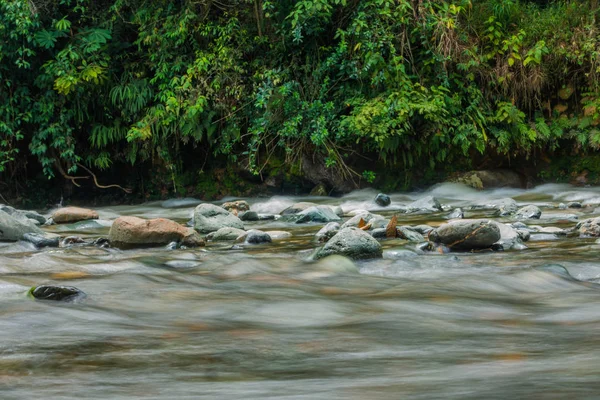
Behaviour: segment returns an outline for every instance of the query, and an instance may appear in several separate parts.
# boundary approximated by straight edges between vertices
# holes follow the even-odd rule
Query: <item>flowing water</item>
[[[126,251],[85,247],[35,250],[26,243],[0,243],[0,399],[46,398],[51,399],[99,398],[106,399],[494,399],[516,398],[529,399],[599,398],[600,383],[600,289],[600,245],[591,239],[533,235],[527,250],[489,253],[421,254],[411,244],[398,239],[384,241],[384,259],[356,262],[325,259],[315,264],[305,261],[315,247],[311,238],[321,225],[291,225],[276,221],[245,224],[253,229],[290,231],[292,236],[269,244],[239,248],[225,243],[192,250],[143,249]],[[300,200],[341,206],[346,213],[360,208],[390,216],[394,206],[433,194],[445,205],[465,207],[511,196],[520,204],[540,204],[544,212],[541,220],[526,223],[545,226],[572,227],[579,220],[599,214],[600,189],[547,185],[531,190],[500,190],[479,192],[455,185],[441,185],[426,192],[392,195],[392,207],[384,209],[373,204],[374,191],[358,191],[341,198],[294,198],[248,199],[254,211],[275,213]],[[120,215],[171,218],[185,223],[192,213],[194,202],[155,203],[99,209],[99,222],[51,227],[55,232],[89,237],[106,236],[112,219]],[[88,294],[84,301],[68,304],[32,300],[25,295],[30,286],[49,283],[76,286]],[[442,224],[444,214],[399,215],[401,224]],[[561,263],[575,280],[533,268],[546,263]],[[581,201],[587,208],[558,210],[558,202]],[[490,211],[466,212],[468,218],[490,216]]]

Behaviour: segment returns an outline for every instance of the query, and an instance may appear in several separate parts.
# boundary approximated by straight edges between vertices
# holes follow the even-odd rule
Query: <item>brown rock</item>
[[[241,212],[247,211],[250,209],[249,205],[246,201],[242,200],[239,201],[227,202],[222,205],[223,206],[221,207],[230,212],[236,216]]]
[[[109,239],[113,245],[160,245],[167,244],[174,241],[179,241],[189,236],[191,230],[173,221],[162,218],[152,219],[148,220],[130,216],[122,216],[115,220],[109,232]]]
[[[98,219],[99,217],[97,212],[93,210],[77,207],[65,207],[57,210],[52,216],[53,221],[58,224],[63,223],[72,223],[87,220]]]

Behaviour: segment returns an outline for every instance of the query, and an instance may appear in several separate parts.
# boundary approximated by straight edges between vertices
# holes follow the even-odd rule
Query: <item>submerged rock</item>
[[[522,208],[517,211],[516,216],[517,218],[524,219],[539,219],[542,213],[538,206],[533,205],[529,205]]]
[[[379,242],[366,232],[356,228],[344,228],[331,238],[323,248],[316,254],[316,258],[320,259],[334,254],[341,255],[354,259],[382,258],[382,248]]]
[[[99,217],[97,212],[93,210],[84,208],[76,207],[63,207],[54,212],[52,216],[52,220],[57,224],[78,222],[87,220],[98,219]]]
[[[122,216],[115,220],[109,232],[109,239],[114,246],[165,245],[174,241],[178,242],[190,235],[190,229],[170,220],[162,218],[152,219],[148,220],[136,217],[128,216]]]
[[[407,206],[407,212],[438,212],[443,210],[441,205],[435,197],[431,196],[428,196],[413,202]]]
[[[241,229],[245,229],[243,223],[238,217],[221,207],[210,204],[201,204],[196,207],[194,211],[194,229],[201,233],[209,233],[220,229],[226,227]]]
[[[78,288],[66,286],[61,286],[43,285],[36,287],[32,287],[28,293],[35,298],[41,300],[47,300],[69,302],[82,299],[86,297],[86,294]]]
[[[380,205],[378,206],[386,207],[390,205],[391,204],[391,200],[389,196],[385,194],[381,193],[379,193],[374,200],[376,204]]]
[[[447,223],[434,230],[429,233],[429,239],[435,243],[440,243],[447,246],[453,250],[466,250],[487,249],[500,240],[501,236],[499,227],[493,221],[485,220],[465,220]]]
[[[231,241],[235,240],[247,232],[242,229],[228,227],[225,227],[209,234],[205,237],[209,240],[216,241]]]
[[[29,242],[33,244],[38,248],[49,247],[59,247],[60,238],[58,236],[52,237],[44,234],[32,233],[27,233],[23,235],[22,240]]]
[[[31,220],[26,218],[10,215],[4,211],[0,211],[0,241],[17,241],[21,239],[24,234],[31,233],[42,235],[45,233]]]

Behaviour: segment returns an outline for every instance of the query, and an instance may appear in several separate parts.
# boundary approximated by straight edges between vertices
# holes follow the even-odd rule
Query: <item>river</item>
[[[0,399],[8,399],[340,399],[595,399],[600,397],[600,290],[593,284],[600,282],[600,244],[593,238],[533,235],[525,250],[476,253],[419,253],[414,244],[397,239],[383,241],[384,259],[356,262],[305,261],[316,246],[311,239],[323,224],[294,225],[276,221],[260,221],[246,227],[290,231],[293,236],[265,245],[234,247],[229,242],[192,250],[139,249],[126,251],[86,247],[34,250],[27,242],[0,243]],[[448,183],[420,193],[392,194],[392,208],[381,208],[373,202],[376,192],[364,189],[340,198],[282,197],[247,199],[254,211],[276,213],[299,200],[341,206],[346,213],[363,208],[390,217],[395,206],[432,194],[444,205],[464,208],[468,217],[491,217],[492,211],[468,211],[469,206],[511,196],[521,205],[536,204],[542,208],[542,218],[526,224],[570,228],[583,219],[600,214],[600,189],[547,184],[530,190],[506,189],[479,191]],[[186,223],[194,207],[166,208],[163,202],[99,208],[100,219],[97,223],[50,227],[54,232],[90,237],[107,236],[111,220],[120,215],[169,218]],[[45,283],[76,286],[88,294],[85,300],[75,303],[36,301],[25,296],[29,287]],[[399,223],[441,225],[449,211],[435,214],[399,215]],[[561,263],[575,280],[534,268],[547,263]],[[560,210],[557,204],[579,200],[585,208]]]

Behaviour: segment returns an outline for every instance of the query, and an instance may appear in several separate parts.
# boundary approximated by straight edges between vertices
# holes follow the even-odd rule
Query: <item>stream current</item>
[[[246,228],[289,231],[293,236],[264,245],[233,247],[231,243],[207,243],[206,247],[190,250],[142,249],[126,250],[77,247],[36,250],[28,242],[0,243],[0,399],[370,399],[531,399],[600,399],[600,288],[600,246],[595,239],[534,234],[525,249],[500,252],[439,254],[417,252],[415,244],[398,239],[383,240],[384,259],[353,262],[305,261],[316,246],[312,237],[324,224],[292,224],[276,221],[246,222]],[[470,206],[511,196],[520,205],[538,204],[543,218],[525,224],[569,228],[584,219],[600,214],[600,188],[577,188],[565,185],[545,185],[529,190],[505,189],[479,192],[459,185],[445,184],[420,193],[392,194],[392,206],[383,208],[372,202],[377,192],[363,189],[340,198],[282,197],[246,199],[254,212],[277,213],[299,200],[341,206],[346,214],[363,208],[390,218],[395,207],[432,194],[444,205],[463,208],[467,218],[493,217],[493,210],[468,211]],[[150,218],[163,217],[186,223],[195,205],[172,201],[96,209],[101,217],[97,222],[53,226],[45,229],[63,235],[107,237],[111,221],[122,214]],[[34,300],[25,296],[30,287],[42,284],[74,285],[88,294],[86,300],[70,304]],[[399,214],[399,225],[441,225],[450,211],[431,214]],[[562,264],[575,280],[534,268],[547,263]],[[582,209],[558,210],[558,203],[582,202]],[[512,218],[493,219],[512,223]]]

